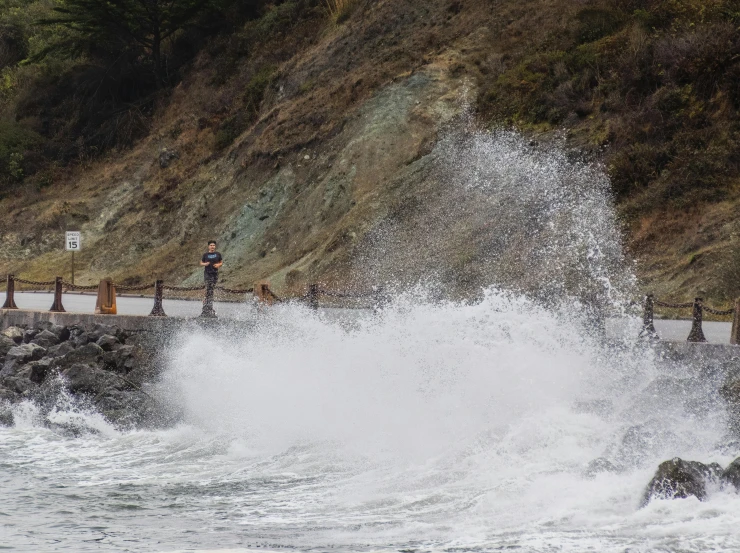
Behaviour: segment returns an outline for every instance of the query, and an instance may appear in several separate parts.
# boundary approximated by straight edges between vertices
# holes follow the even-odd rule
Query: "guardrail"
[[[166,292],[206,292],[206,285],[187,287],[168,285],[162,280],[156,280],[153,284],[137,285],[124,285],[115,283],[109,279],[101,280],[98,285],[78,285],[65,281],[61,276],[52,281],[34,281],[6,275],[6,299],[1,309],[18,309],[15,300],[16,284],[23,284],[38,287],[53,287],[54,297],[50,312],[65,312],[62,300],[65,290],[97,291],[95,314],[116,314],[116,293],[121,292],[139,292],[154,289],[154,304],[149,316],[166,317],[163,304]],[[387,304],[387,298],[382,287],[374,287],[370,292],[342,291],[328,290],[317,284],[309,285],[305,294],[291,297],[280,297],[270,289],[269,283],[262,281],[250,288],[238,289],[215,286],[212,290],[231,295],[242,295],[253,294],[256,301],[262,304],[271,305],[284,302],[303,302],[313,309],[319,309],[321,297],[349,300],[372,299],[374,308]],[[212,306],[205,301],[201,317],[214,317]]]
[[[719,316],[726,316],[733,315],[730,343],[736,345],[740,344],[740,297],[735,302],[734,307],[723,310],[716,309],[703,304],[703,297],[695,297],[694,302],[680,303],[672,303],[659,300],[652,294],[647,294],[644,299],[643,324],[639,337],[650,339],[660,339],[654,326],[654,310],[656,306],[674,309],[692,309],[692,327],[686,341],[693,342],[707,342],[702,327],[704,311]]]

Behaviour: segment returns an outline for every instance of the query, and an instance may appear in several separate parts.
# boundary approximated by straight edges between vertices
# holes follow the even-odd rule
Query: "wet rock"
[[[111,389],[120,389],[126,387],[126,383],[116,377],[111,373],[103,370],[93,365],[77,363],[64,370],[61,374],[66,382],[66,386],[70,392],[75,394],[79,393],[97,395]]]
[[[48,330],[43,330],[35,335],[31,342],[47,349],[53,346],[58,344],[59,338],[53,333]]]
[[[661,463],[651,481],[647,486],[642,499],[641,506],[645,506],[653,499],[664,499],[685,498],[693,496],[702,501],[706,499],[707,493],[707,483],[713,480],[717,482],[722,474],[722,469],[716,462],[709,465],[694,461],[685,461],[679,458]]]
[[[116,371],[125,375],[137,367],[138,363],[135,354],[134,347],[129,345],[118,346],[115,350],[106,353],[103,358],[104,367],[108,370]]]
[[[9,390],[3,386],[0,386],[0,406],[3,402],[7,403],[11,403],[15,402],[18,398],[17,394],[13,391]]]
[[[3,335],[13,340],[16,344],[20,344],[23,340],[24,330],[18,327],[9,327],[2,332],[2,336]]]
[[[619,472],[619,468],[604,457],[600,457],[593,460],[588,464],[583,473],[586,478],[595,478],[598,474],[607,472],[610,473],[615,473]]]
[[[5,356],[9,350],[17,345],[15,341],[8,337],[0,334],[0,357],[5,357]]]
[[[105,335],[109,335],[114,336],[120,341],[124,341],[127,335],[126,333],[119,328],[115,326],[102,324],[96,324],[93,328],[89,333],[90,341],[96,341]]]
[[[95,365],[102,361],[104,351],[96,343],[88,343],[79,347],[68,353],[58,361],[58,367],[65,368],[78,363]]]
[[[39,384],[43,382],[50,370],[53,359],[47,357],[40,360],[31,362],[26,365],[30,370],[28,378],[33,382]]]
[[[0,376],[10,375],[15,374],[20,367],[26,363],[35,360],[41,359],[46,352],[46,349],[36,344],[29,343],[14,347],[9,350],[5,357],[5,362],[1,371],[0,369]]]
[[[116,337],[109,334],[103,334],[96,342],[96,344],[101,347],[104,351],[109,352],[115,347],[113,346],[119,345],[120,341]]]
[[[14,425],[14,418],[11,410],[6,407],[0,406],[0,426],[11,427]],[[1,392],[0,395],[1,398]]]
[[[73,345],[69,342],[63,342],[59,344],[51,347],[47,350],[46,357],[53,358],[63,357],[75,349]]]
[[[721,476],[721,480],[724,485],[730,485],[734,487],[736,491],[740,492],[740,458],[737,458],[724,470]]]
[[[3,387],[13,392],[18,395],[26,396],[28,392],[35,388],[35,384],[27,378],[28,372],[27,370],[25,375],[9,376],[2,377],[0,381]]]

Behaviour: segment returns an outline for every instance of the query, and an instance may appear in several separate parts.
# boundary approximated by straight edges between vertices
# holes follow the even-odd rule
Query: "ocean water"
[[[524,551],[528,552],[737,551],[740,546],[740,496],[715,489],[706,502],[690,499],[655,501],[640,510],[642,492],[659,462],[674,457],[726,464],[737,454],[726,434],[723,410],[687,367],[660,364],[651,349],[625,343],[605,346],[566,316],[493,289],[477,304],[439,304],[408,296],[384,312],[348,322],[337,322],[299,307],[281,307],[264,316],[247,341],[206,333],[179,336],[170,353],[170,367],[154,393],[182,410],[179,424],[163,430],[119,431],[105,423],[99,415],[62,401],[50,421],[77,425],[76,436],[45,425],[31,404],[15,408],[16,426],[0,429],[0,546],[13,551],[186,551],[267,549],[309,551]],[[616,470],[589,475],[587,465],[601,456],[613,464]]]
[[[727,433],[726,416],[713,384],[687,366],[662,360],[650,346],[635,342],[640,320],[627,307],[635,281],[624,259],[606,177],[599,166],[573,161],[557,147],[538,151],[512,133],[473,133],[462,140],[447,140],[441,145],[462,194],[469,190],[501,239],[491,244],[491,262],[507,265],[474,302],[441,301],[430,283],[400,292],[384,309],[343,318],[293,305],[276,306],[260,314],[254,327],[228,335],[202,331],[181,334],[170,343],[162,377],[149,391],[172,410],[177,422],[162,429],[123,430],[112,427],[97,413],[61,394],[57,407],[48,415],[29,403],[13,406],[15,426],[0,429],[0,549],[23,552],[326,551],[518,551],[523,553],[734,552],[740,550],[740,496],[727,490],[711,489],[708,499],[657,500],[640,509],[643,490],[660,462],[674,457],[726,465],[740,454],[738,444]],[[621,318],[623,335],[604,339],[594,323],[596,311]],[[592,470],[597,459],[609,471]]]

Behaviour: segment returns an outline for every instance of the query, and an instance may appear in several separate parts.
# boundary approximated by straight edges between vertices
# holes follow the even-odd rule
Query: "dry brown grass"
[[[345,21],[349,17],[356,6],[358,0],[325,0],[326,9],[330,22],[334,25],[338,25]]]

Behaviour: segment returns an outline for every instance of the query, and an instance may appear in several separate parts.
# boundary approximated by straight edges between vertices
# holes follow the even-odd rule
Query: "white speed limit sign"
[[[66,251],[81,251],[81,233],[78,231],[67,231],[66,236],[65,247]]]

